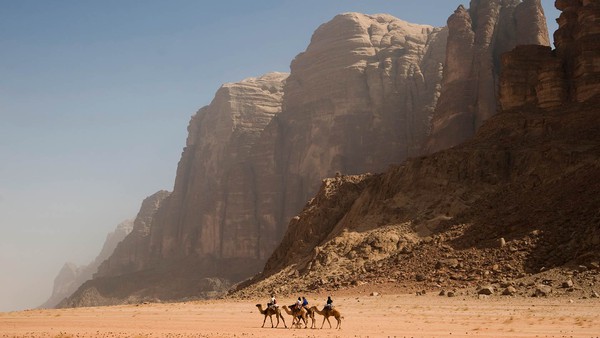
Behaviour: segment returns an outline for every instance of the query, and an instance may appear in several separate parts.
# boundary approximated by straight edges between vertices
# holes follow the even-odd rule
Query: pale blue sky
[[[239,1],[73,0],[0,0],[0,312],[38,306],[50,296],[54,276],[66,261],[89,263],[100,250],[106,235],[125,219],[135,217],[142,199],[160,189],[172,190],[176,168],[186,137],[189,118],[202,106],[208,104],[221,84],[272,71],[289,71],[290,61],[307,46],[313,30],[341,12],[388,13],[411,22],[442,26],[460,2],[448,0],[301,0]],[[543,0],[551,24],[556,15],[550,0]]]

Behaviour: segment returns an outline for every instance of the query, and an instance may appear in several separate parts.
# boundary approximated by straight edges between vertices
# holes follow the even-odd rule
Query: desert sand
[[[220,300],[180,303],[127,305],[123,306],[21,311],[0,314],[0,337],[280,337],[284,336],[293,337],[600,337],[600,301],[595,299],[543,298],[509,298],[497,296],[480,300],[473,296],[441,297],[431,292],[424,296],[401,294],[386,294],[375,296],[363,294],[334,296],[336,307],[343,314],[342,329],[335,330],[336,320],[331,318],[334,329],[330,329],[326,321],[324,328],[320,329],[323,317],[316,315],[317,329],[300,329],[285,329],[283,323],[272,329],[268,318],[264,328],[260,328],[264,318],[258,311],[255,305],[260,302],[265,303],[267,299],[231,300]],[[321,308],[325,298],[308,295],[308,299]],[[293,304],[292,297],[278,300],[282,304]],[[291,323],[291,316],[284,314],[288,328]]]

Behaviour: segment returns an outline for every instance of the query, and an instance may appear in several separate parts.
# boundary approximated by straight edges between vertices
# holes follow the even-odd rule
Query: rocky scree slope
[[[600,206],[597,197],[600,192],[600,123],[599,98],[588,102],[543,112],[517,109],[494,117],[482,127],[473,140],[461,146],[425,157],[413,159],[380,175],[344,176],[325,181],[320,192],[292,222],[284,239],[267,263],[263,272],[238,287],[237,296],[262,295],[270,293],[294,294],[305,292],[321,292],[354,287],[364,283],[392,283],[410,290],[473,287],[494,283],[498,286],[525,279],[541,271],[557,267],[565,268],[571,276],[561,276],[565,281],[578,274],[581,286],[597,282],[600,256]],[[528,296],[533,290],[522,290]]]

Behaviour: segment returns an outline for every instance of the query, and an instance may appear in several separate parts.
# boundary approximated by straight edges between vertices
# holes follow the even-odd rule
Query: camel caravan
[[[333,300],[328,296],[327,303],[320,311],[316,306],[308,307],[308,302],[305,297],[299,297],[297,302],[289,306],[285,305],[281,307],[286,313],[292,317],[292,322],[289,328],[301,328],[304,323],[304,328],[308,328],[308,319],[311,318],[311,329],[315,329],[315,314],[323,316],[321,328],[322,329],[326,319],[331,329],[333,327],[328,317],[334,317],[337,322],[336,329],[341,329],[341,320],[344,318],[339,311],[333,307]],[[278,328],[281,319],[286,329],[287,325],[275,298],[273,294],[270,300],[267,304],[267,306],[264,310],[262,304],[255,304],[259,311],[264,317],[263,323],[261,327],[264,327],[267,317],[270,319],[272,328]],[[274,314],[278,323],[274,325],[272,317]]]

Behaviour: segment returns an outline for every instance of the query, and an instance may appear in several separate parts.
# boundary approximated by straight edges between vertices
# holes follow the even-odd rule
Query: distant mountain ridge
[[[117,245],[132,231],[133,225],[133,220],[126,220],[119,224],[114,231],[108,234],[100,252],[93,262],[87,265],[79,267],[73,263],[66,263],[59,272],[54,281],[53,291],[51,297],[39,308],[53,308],[66,298],[70,296],[86,281],[92,278],[103,261],[111,256]]]

